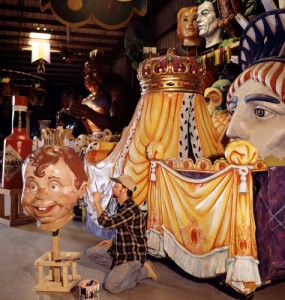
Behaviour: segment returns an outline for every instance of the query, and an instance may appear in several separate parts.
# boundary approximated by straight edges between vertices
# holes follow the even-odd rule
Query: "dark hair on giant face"
[[[47,145],[32,152],[27,158],[24,164],[30,161],[33,168],[34,174],[39,177],[45,177],[45,170],[49,165],[53,165],[57,163],[61,157],[68,167],[75,175],[75,180],[74,185],[78,190],[84,181],[87,181],[87,176],[85,172],[83,163],[81,159],[75,151],[69,147],[61,146]]]
[[[204,3],[204,2],[208,2],[212,3],[217,19],[218,17],[219,19],[220,15],[218,7],[217,0],[196,0],[195,3],[196,6],[198,6]]]

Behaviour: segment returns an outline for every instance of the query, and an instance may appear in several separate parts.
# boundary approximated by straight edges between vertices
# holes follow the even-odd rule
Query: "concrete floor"
[[[25,225],[16,227],[11,227],[0,224],[0,263],[1,267],[0,278],[0,300],[12,300],[16,299],[27,300],[48,300],[55,299],[66,300],[79,298],[79,291],[77,286],[73,288],[70,292],[59,292],[55,293],[45,292],[36,292],[35,288],[38,283],[38,270],[34,265],[34,261],[48,251],[52,251],[52,237],[50,232],[38,230],[35,223]],[[204,300],[241,299],[241,295],[237,293],[231,288],[224,285],[220,285],[218,279],[203,280],[192,277],[184,272],[172,262],[166,259],[157,259],[149,257],[155,267],[160,278],[158,282],[147,279],[134,288],[115,295],[109,293],[101,289],[100,292],[100,300],[106,300],[110,299],[117,300],[121,299],[126,300],[138,300],[142,299],[153,300],[162,300],[185,299]],[[86,250],[100,241],[97,237],[85,231],[85,224],[80,221],[75,219],[61,229],[59,233],[60,241],[60,251],[80,252],[80,259],[78,262],[78,273],[82,279],[96,279],[101,283],[105,275],[108,270],[90,261],[86,254]],[[274,300],[284,299],[285,291],[285,280],[276,284],[263,287],[257,290],[254,295],[255,300],[263,299]]]

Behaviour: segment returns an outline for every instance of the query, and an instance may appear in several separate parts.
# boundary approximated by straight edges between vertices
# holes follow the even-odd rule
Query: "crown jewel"
[[[179,56],[175,55],[173,49],[168,49],[167,54],[163,56],[149,58],[140,63],[138,70],[138,79],[140,82],[142,93],[143,94],[148,91],[156,92],[163,91],[179,91],[186,92],[203,93],[202,85],[205,75],[205,69],[194,57]]]

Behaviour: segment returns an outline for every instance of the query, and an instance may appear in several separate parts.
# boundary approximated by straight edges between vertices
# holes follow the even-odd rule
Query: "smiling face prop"
[[[25,161],[22,168],[22,172],[24,185],[21,201],[28,214],[32,217],[37,220],[37,224],[40,229],[45,230],[55,231],[73,219],[74,215],[73,208],[79,199],[83,197],[87,187],[87,178],[82,161],[75,151],[68,147],[56,146],[46,146],[38,149],[29,156]]]

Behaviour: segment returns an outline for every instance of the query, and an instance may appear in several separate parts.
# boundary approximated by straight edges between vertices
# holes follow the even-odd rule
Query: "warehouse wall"
[[[165,53],[168,48],[175,48],[179,53],[180,43],[177,34],[177,14],[180,8],[193,5],[194,1],[188,0],[153,0],[157,2],[154,8],[151,6],[146,16],[137,18],[138,21],[142,21],[142,23],[149,27],[149,31],[151,35],[151,46],[157,48],[157,52],[162,54]],[[128,58],[125,53],[124,49],[122,47],[121,53],[119,53],[114,63],[113,67],[114,71],[122,76],[129,82],[133,85],[137,85],[136,71],[131,68],[130,62]]]

